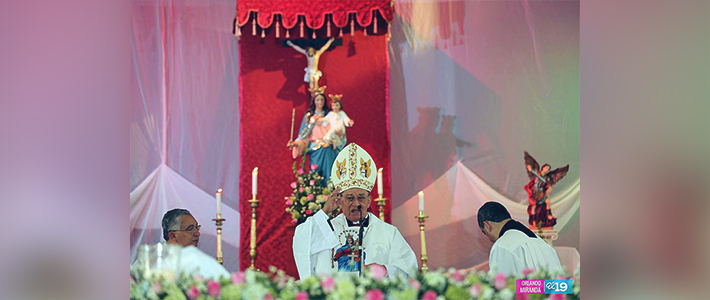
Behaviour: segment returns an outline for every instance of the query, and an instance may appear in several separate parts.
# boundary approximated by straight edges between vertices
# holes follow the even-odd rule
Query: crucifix
[[[353,251],[351,253],[347,255],[350,259],[351,263],[353,263],[355,262],[355,258],[360,258],[360,262],[358,262],[360,265],[358,269],[361,269],[362,267],[362,259],[360,256],[362,252],[362,251],[357,245],[353,245],[350,249]],[[356,251],[359,251],[358,255],[357,253],[356,255]]]
[[[335,39],[336,38],[330,38],[323,47],[317,50],[312,47],[307,47],[304,49],[295,44],[289,40],[286,41],[286,44],[294,49],[300,53],[306,56],[308,62],[308,66],[304,69],[305,73],[304,78],[304,82],[309,82],[309,89],[314,90],[318,87],[318,81],[322,75],[322,72],[318,70],[318,65],[320,56],[328,49]]]

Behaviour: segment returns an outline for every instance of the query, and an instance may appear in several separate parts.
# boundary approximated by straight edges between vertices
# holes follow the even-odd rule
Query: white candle
[[[423,212],[424,210],[424,195],[423,191],[421,191],[418,193],[419,199],[419,211]]]
[[[382,198],[383,192],[383,176],[382,174],[383,168],[379,168],[377,177],[378,193],[379,194],[380,198]]]
[[[257,194],[257,181],[258,171],[258,167],[255,167],[252,172],[252,193],[255,198]]]
[[[221,199],[222,189],[218,189],[216,193],[216,210],[218,217],[221,213]]]

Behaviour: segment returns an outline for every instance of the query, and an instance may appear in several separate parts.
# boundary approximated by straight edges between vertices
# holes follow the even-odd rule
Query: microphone
[[[359,265],[359,269],[358,271],[359,277],[362,277],[363,259],[363,250],[362,246],[363,242],[363,237],[364,231],[363,222],[362,205],[358,204],[356,209],[360,212],[359,223],[358,237],[359,237],[358,243],[359,249],[358,255],[360,260]]]

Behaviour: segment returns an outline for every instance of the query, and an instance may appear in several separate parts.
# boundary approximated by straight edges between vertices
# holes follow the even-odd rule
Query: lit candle
[[[255,167],[252,172],[252,193],[255,198],[257,194],[257,181],[258,171],[258,167]]]
[[[382,198],[383,192],[383,179],[382,174],[383,168],[380,168],[378,171],[377,179],[378,191],[379,197]]]
[[[423,212],[424,210],[424,195],[423,191],[421,191],[418,193],[419,199],[419,211]]]
[[[222,189],[218,189],[216,193],[216,211],[218,216],[221,215],[221,199]]]

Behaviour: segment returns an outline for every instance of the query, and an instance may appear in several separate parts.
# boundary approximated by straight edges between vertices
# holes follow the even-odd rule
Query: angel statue
[[[300,53],[306,56],[308,62],[308,66],[304,69],[305,71],[304,82],[309,82],[309,89],[313,90],[318,88],[318,81],[322,75],[322,72],[318,70],[318,65],[321,54],[327,50],[335,39],[331,37],[325,45],[318,50],[311,47],[307,47],[304,51],[304,49],[294,44],[289,40],[286,41],[286,44],[294,49]]]
[[[569,168],[569,164],[563,167],[550,171],[551,167],[549,164],[545,164],[540,168],[536,160],[525,150],[524,158],[528,176],[530,180],[528,184],[524,187],[529,196],[529,205],[527,210],[529,217],[529,223],[532,229],[551,229],[556,223],[556,218],[552,215],[549,197],[552,186],[564,177],[567,173]]]

